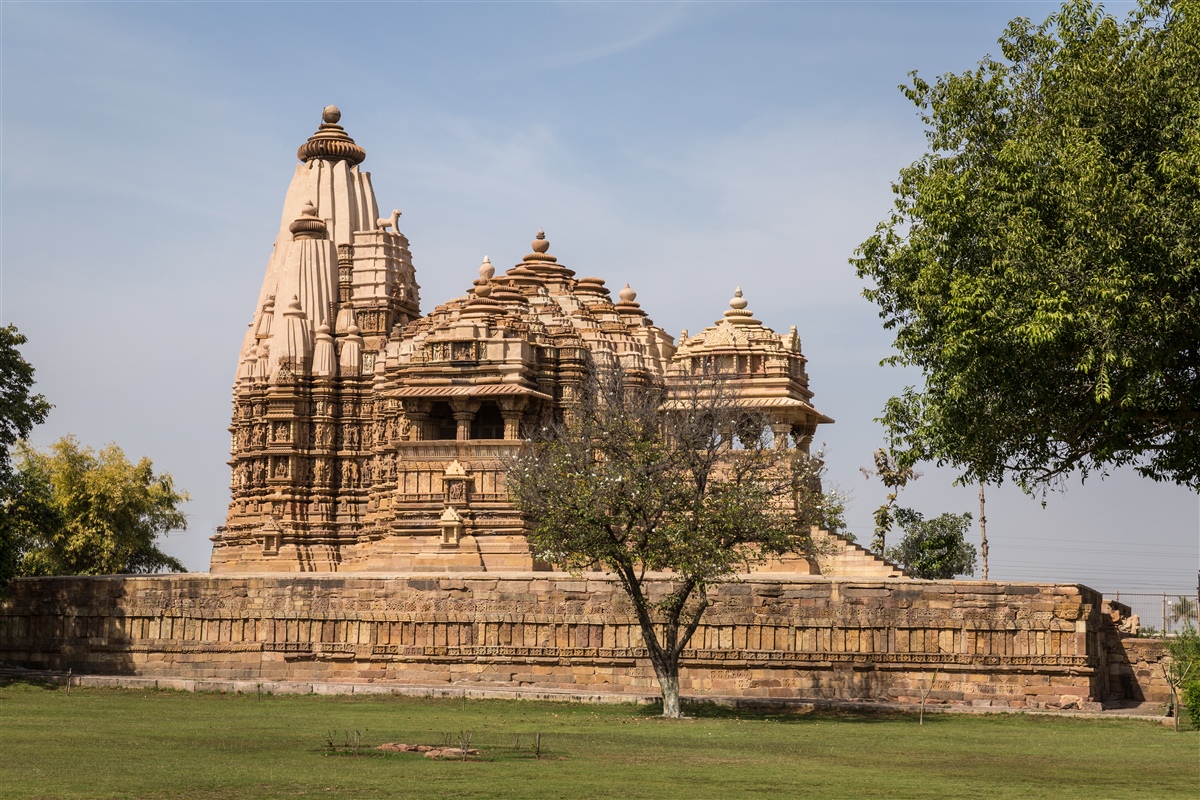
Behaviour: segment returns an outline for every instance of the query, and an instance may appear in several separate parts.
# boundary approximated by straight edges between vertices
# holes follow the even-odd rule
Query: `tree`
[[[1004,60],[985,59],[972,71],[941,76],[931,83],[912,73],[912,85],[901,87],[927,125],[928,154],[899,173],[893,210],[851,260],[860,276],[874,283],[863,294],[878,305],[885,328],[895,331],[896,354],[887,362],[921,368],[925,385],[889,400],[883,416],[902,464],[928,459],[960,469],[962,482],[1000,483],[1007,476],[1030,492],[1056,487],[1068,476],[1133,464],[1143,475],[1200,489],[1200,112],[1200,0],[1144,0],[1122,23],[1086,0],[1070,1],[1039,26],[1020,18],[1010,23],[999,43]]]
[[[186,530],[187,518],[178,508],[189,496],[176,490],[171,474],[156,474],[148,457],[132,464],[114,443],[97,452],[81,446],[71,437],[65,437],[44,454],[24,443],[17,444],[17,475],[18,540],[22,545],[15,571],[21,575],[107,574],[184,571],[182,563],[158,549],[157,537],[171,530]]]
[[[592,377],[564,424],[549,427],[528,443],[508,472],[509,490],[526,520],[529,542],[538,558],[573,572],[598,568],[612,572],[631,601],[663,695],[663,717],[679,717],[679,661],[708,607],[710,585],[767,556],[810,549],[809,528],[836,516],[836,498],[828,503],[820,491],[821,461],[769,441],[763,419],[740,411],[727,398],[720,379],[698,380],[665,403],[662,389],[637,385],[617,371]]]
[[[1168,650],[1169,658],[1160,661],[1160,669],[1170,691],[1170,707],[1174,722],[1175,731],[1179,730],[1180,707],[1187,709],[1193,729],[1200,724],[1200,638],[1189,620],[1179,634],[1168,641]]]
[[[867,479],[877,475],[883,484],[890,490],[884,502],[874,513],[875,533],[872,544],[872,550],[882,555],[886,548],[886,535],[892,528],[895,520],[893,511],[900,491],[910,482],[920,477],[920,473],[915,471],[911,464],[898,463],[886,449],[876,449],[873,455],[875,466],[874,470],[860,466],[860,470]]]
[[[960,514],[945,513],[927,521],[921,513],[905,508],[898,508],[895,517],[905,534],[900,544],[888,550],[887,558],[901,566],[912,577],[928,579],[950,579],[957,575],[972,575],[975,569],[976,553],[975,547],[966,541],[965,536],[971,525],[972,517],[970,513]]]
[[[43,422],[51,407],[42,395],[31,395],[30,391],[34,383],[34,369],[21,355],[17,348],[28,340],[18,332],[14,325],[0,328],[0,479],[10,473],[10,449],[17,441],[28,437],[34,426]]]
[[[42,517],[45,510],[20,477],[13,474],[11,467],[10,449],[20,440],[29,436],[34,426],[43,422],[51,407],[42,395],[30,394],[34,381],[34,369],[21,355],[17,348],[28,341],[13,325],[0,328],[0,591],[16,572],[24,531]]]

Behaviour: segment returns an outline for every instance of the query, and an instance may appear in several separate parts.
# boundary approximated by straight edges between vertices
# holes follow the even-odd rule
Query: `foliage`
[[[16,442],[29,436],[34,426],[43,422],[51,407],[42,395],[29,394],[34,382],[34,368],[23,358],[17,348],[28,340],[11,325],[0,329],[0,590],[16,572],[24,531],[32,524],[37,524],[44,507],[37,501],[35,487],[29,487],[20,475],[14,475],[11,468],[10,449]]]
[[[859,468],[866,478],[878,476],[883,484],[890,490],[884,503],[874,512],[875,534],[872,544],[872,549],[879,554],[885,553],[887,533],[892,529],[895,519],[893,510],[900,490],[910,482],[920,477],[920,473],[914,470],[910,464],[899,463],[887,450],[880,448],[873,453],[875,469]]]
[[[114,443],[97,452],[80,446],[73,437],[65,437],[43,453],[22,442],[17,447],[17,479],[22,489],[18,499],[21,551],[16,571],[22,575],[109,574],[184,570],[182,563],[160,551],[155,541],[160,534],[186,528],[187,518],[178,508],[189,496],[176,490],[171,474],[156,474],[148,457],[133,465]]]
[[[1164,666],[1164,673],[1176,699],[1174,712],[1177,720],[1180,706],[1186,709],[1193,728],[1200,728],[1200,639],[1195,628],[1188,621],[1179,634],[1167,640],[1168,651],[1171,657],[1170,665]]]
[[[569,570],[602,569],[612,571],[631,600],[664,696],[664,716],[678,716],[678,662],[707,608],[709,585],[768,555],[806,550],[810,525],[826,524],[838,509],[820,493],[821,462],[793,449],[773,447],[763,419],[735,408],[719,375],[697,380],[674,396],[666,412],[662,390],[633,384],[618,370],[591,378],[567,424],[550,428],[527,446],[508,472],[509,490],[526,519],[529,541],[537,557]],[[670,582],[647,580],[648,573],[670,571]]]
[[[885,328],[896,332],[894,364],[920,367],[926,384],[889,400],[883,416],[902,464],[928,458],[960,469],[962,482],[1000,483],[1007,475],[1028,491],[1052,488],[1067,476],[1131,464],[1150,478],[1200,486],[1200,219],[1200,1],[1143,0],[1123,23],[1087,0],[1072,0],[1040,25],[1016,18],[999,41],[1004,60],[986,58],[972,71],[941,76],[931,83],[912,73],[912,84],[902,88],[927,125],[928,154],[899,173],[893,212],[857,250],[857,273],[875,284],[863,293],[878,305]]]
[[[18,332],[14,325],[0,328],[0,480],[5,479],[10,471],[10,449],[16,442],[29,436],[34,426],[43,422],[51,407],[42,395],[31,395],[30,391],[34,383],[34,369],[21,355],[17,347],[27,342],[26,338]]]
[[[930,579],[950,579],[957,575],[973,575],[977,556],[975,547],[966,541],[965,536],[971,525],[972,515],[944,513],[935,518],[926,520],[921,513],[905,508],[898,508],[895,517],[905,534],[900,544],[887,550],[887,558],[901,566],[912,577]]]

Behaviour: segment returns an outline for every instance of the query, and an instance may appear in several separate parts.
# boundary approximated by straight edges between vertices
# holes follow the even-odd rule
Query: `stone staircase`
[[[819,554],[817,558],[820,575],[828,577],[874,579],[907,577],[902,569],[842,536],[814,528],[812,532],[812,538]]]

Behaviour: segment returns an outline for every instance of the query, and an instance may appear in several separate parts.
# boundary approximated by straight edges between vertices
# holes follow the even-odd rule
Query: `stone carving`
[[[756,320],[739,288],[716,324],[675,341],[648,317],[628,284],[613,295],[601,278],[579,277],[557,259],[543,230],[520,262],[505,271],[484,258],[476,278],[464,276],[465,294],[422,312],[416,274],[398,213],[383,223],[361,218],[361,208],[379,208],[367,173],[354,169],[367,155],[340,124],[340,111],[328,108],[317,131],[300,146],[298,157],[321,175],[319,198],[310,181],[296,181],[283,202],[293,215],[275,242],[246,344],[239,356],[234,393],[234,455],[251,451],[265,460],[232,463],[230,516],[214,538],[212,569],[217,572],[304,569],[345,571],[406,568],[428,563],[426,547],[452,561],[463,556],[428,544],[446,506],[476,522],[467,510],[494,514],[476,538],[503,537],[503,546],[480,546],[478,567],[491,571],[534,569],[535,559],[520,543],[524,523],[506,496],[502,464],[514,455],[525,425],[548,425],[569,415],[590,364],[621,365],[628,375],[670,391],[693,380],[693,370],[717,363],[729,366],[735,399],[766,411],[778,446],[808,448],[818,425],[832,421],[814,408],[798,332],[779,335]],[[257,543],[269,505],[298,546],[264,561]],[[886,576],[895,571],[881,561],[863,558],[847,545],[819,568],[835,572],[842,562]],[[310,481],[337,511],[338,518],[304,519],[313,508]],[[271,482],[270,499],[250,505],[236,495]],[[439,466],[457,462],[463,475],[439,474]],[[340,463],[327,460],[335,451],[357,457]],[[305,555],[308,539],[325,555]]]

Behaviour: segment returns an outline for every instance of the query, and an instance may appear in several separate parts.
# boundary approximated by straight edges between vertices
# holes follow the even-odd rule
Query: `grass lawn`
[[[430,700],[390,697],[254,696],[123,690],[72,689],[13,683],[0,687],[0,796],[7,798],[435,798],[487,797],[524,799],[801,797],[822,798],[1088,798],[1200,798],[1200,732],[1178,733],[1150,722],[1018,716],[932,715],[919,727],[913,715],[749,714],[697,708],[699,718],[673,722],[654,718],[646,707],[495,701]],[[366,748],[385,742],[440,745],[467,730],[483,755],[476,761],[438,761],[407,753],[383,754]],[[363,754],[329,752],[328,733],[341,746],[357,731],[361,731]],[[542,758],[533,758],[533,734],[541,732]]]

